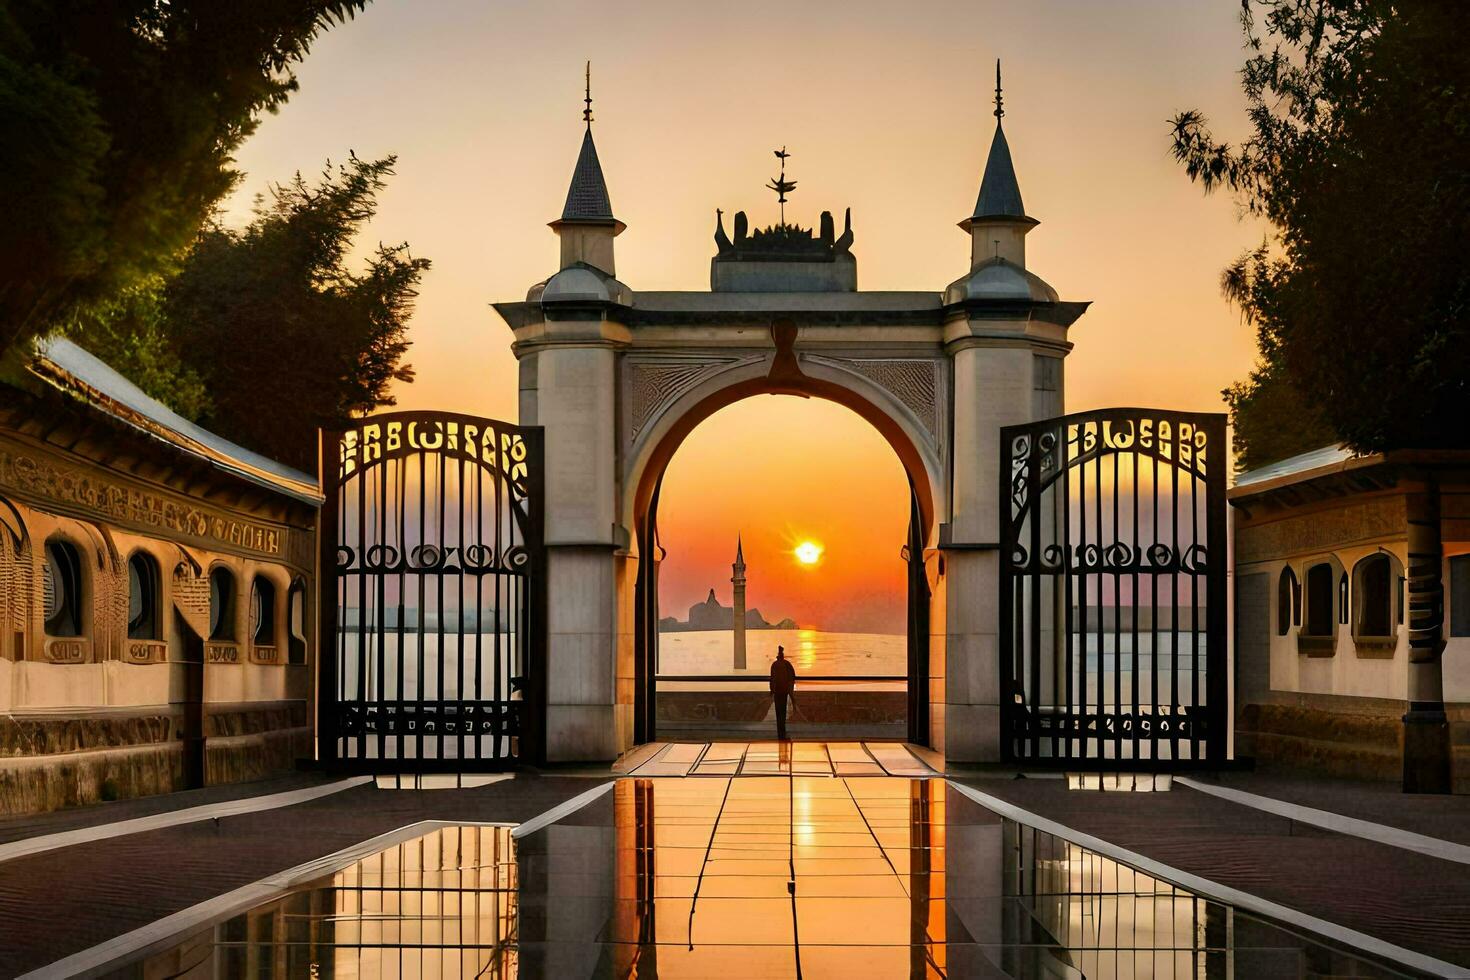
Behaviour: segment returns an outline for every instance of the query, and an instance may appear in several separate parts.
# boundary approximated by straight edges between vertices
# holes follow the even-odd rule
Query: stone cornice
[[[606,319],[634,328],[641,326],[674,326],[767,325],[783,319],[801,326],[834,326],[941,325],[960,317],[975,320],[1034,320],[1069,328],[1090,306],[1090,301],[1053,303],[970,301],[946,306],[834,307],[825,309],[804,307],[739,309],[669,308],[653,309],[610,302],[547,303],[529,301],[491,304],[513,331],[518,331],[549,319]]]

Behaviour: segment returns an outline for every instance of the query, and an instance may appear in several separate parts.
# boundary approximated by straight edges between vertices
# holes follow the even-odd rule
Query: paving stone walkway
[[[904,863],[927,859],[930,872],[942,871],[943,840],[990,834],[1002,821],[970,801],[959,801],[921,751],[894,742],[660,743],[641,747],[610,769],[524,774],[472,789],[398,790],[362,785],[301,804],[81,843],[0,863],[0,978],[22,974],[242,886],[421,820],[524,822],[620,775],[615,791],[523,841],[521,962],[524,976],[564,961],[602,976],[638,962],[672,977],[720,958],[709,952],[690,958],[656,937],[687,928],[692,905],[683,868],[701,846],[723,871],[764,867],[771,881],[740,883],[738,873],[711,888],[756,888],[765,901],[779,876],[771,833],[840,850],[803,853],[814,879],[806,914],[816,936],[862,920],[819,861],[855,857],[863,865],[849,885],[880,890],[890,906],[903,897],[913,942],[882,943],[894,967],[941,963],[980,971],[1004,962],[1026,971],[1037,964],[1019,945],[999,959],[984,903],[1004,896],[954,893],[951,905],[926,905],[923,922],[913,918],[915,887]],[[1023,810],[1185,873],[1459,966],[1470,976],[1470,874],[1465,866],[1359,836],[1340,834],[1175,784],[1169,792],[1104,792],[1069,789],[1066,779],[968,774],[955,780]],[[572,929],[578,900],[550,892],[549,868],[573,869],[596,854],[560,849],[552,865],[547,840],[594,827],[615,857],[649,839],[617,815],[656,800],[663,830],[657,846],[664,872],[660,902],[644,907],[617,905],[605,928],[636,928],[632,936],[581,935],[582,949],[557,948],[556,914]],[[1470,841],[1470,799],[1409,797],[1350,783],[1311,783],[1288,775],[1230,774],[1220,784],[1452,841]],[[327,783],[330,777],[294,776],[264,783],[179,794],[0,822],[0,842]],[[866,962],[863,952],[840,952],[847,940],[814,943],[811,964],[851,971]],[[733,920],[698,912],[695,922],[711,948]],[[1246,937],[1262,951],[1284,949],[1268,923]],[[929,877],[924,887],[956,888],[957,851],[950,847],[948,876]],[[635,900],[641,885],[614,869],[610,880]],[[806,815],[776,813],[798,787]],[[782,961],[778,950],[748,951],[755,962]],[[1135,873],[1119,865],[1106,886],[1122,894],[1116,875]],[[898,874],[903,896],[877,879]],[[1161,962],[1174,963],[1185,947],[1177,944]],[[1185,958],[1213,955],[1208,942]],[[1153,900],[1167,884],[1150,878]],[[736,906],[699,900],[707,910]],[[915,834],[931,835],[917,851]]]

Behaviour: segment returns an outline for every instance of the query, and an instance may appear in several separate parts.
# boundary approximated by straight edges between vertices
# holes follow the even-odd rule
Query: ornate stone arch
[[[619,520],[635,540],[662,472],[691,430],[719,409],[757,394],[788,394],[822,398],[848,407],[875,427],[888,441],[914,484],[923,517],[926,542],[936,543],[939,523],[947,512],[947,481],[939,441],[913,406],[862,370],[835,358],[803,359],[800,376],[773,379],[771,355],[719,364],[682,383],[679,392],[660,401],[641,422],[629,446],[622,470],[622,495],[619,505]]]

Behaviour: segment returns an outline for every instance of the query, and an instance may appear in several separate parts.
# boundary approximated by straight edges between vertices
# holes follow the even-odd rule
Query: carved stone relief
[[[703,357],[680,357],[672,355],[655,359],[629,359],[627,366],[625,401],[630,442],[635,441],[659,408],[672,402],[710,376],[737,364],[753,362],[762,359],[764,355],[719,358]]]
[[[1382,496],[1356,501],[1340,507],[1315,511],[1255,525],[1239,525],[1235,536],[1236,562],[1242,564],[1297,556],[1390,537],[1403,537],[1408,533],[1404,496]]]
[[[812,361],[828,364],[856,373],[884,389],[916,416],[937,446],[943,442],[939,408],[942,380],[942,369],[939,360],[924,358],[877,358],[873,359],[822,357],[808,355]]]

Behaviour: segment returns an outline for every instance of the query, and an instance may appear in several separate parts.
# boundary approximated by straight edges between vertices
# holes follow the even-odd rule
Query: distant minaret
[[[733,571],[732,581],[733,587],[733,623],[734,669],[739,670],[745,669],[747,664],[745,635],[746,619],[746,602],[745,593],[746,587],[745,566],[741,539],[737,536],[737,553],[732,567]]]

